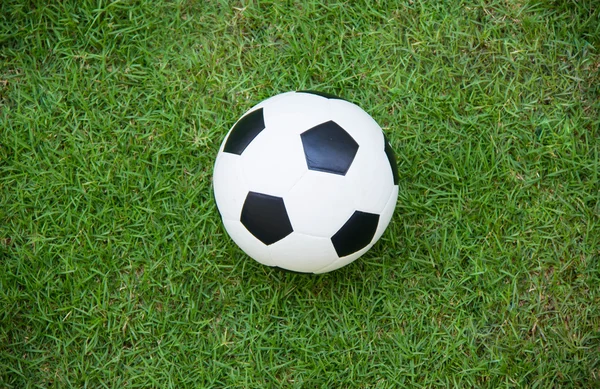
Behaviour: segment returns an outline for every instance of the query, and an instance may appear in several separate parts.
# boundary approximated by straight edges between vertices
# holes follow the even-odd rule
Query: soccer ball
[[[215,199],[226,230],[235,243],[251,257],[262,264],[299,272],[316,273],[328,272],[349,264],[369,250],[382,235],[391,220],[398,194],[398,175],[394,154],[379,125],[364,111],[356,105],[331,95],[309,91],[281,93],[263,101],[251,109],[235,123],[223,141],[215,162],[213,179]]]

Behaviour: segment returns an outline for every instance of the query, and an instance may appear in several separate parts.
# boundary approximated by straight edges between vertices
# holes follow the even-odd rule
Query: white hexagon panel
[[[266,100],[249,110],[231,129],[220,148],[214,171],[214,189],[217,206],[224,220],[225,228],[236,244],[250,256],[262,264],[304,273],[320,273],[334,270],[352,262],[369,250],[381,236],[392,218],[398,193],[398,176],[394,154],[379,125],[361,108],[337,97],[317,92],[302,91],[284,93]]]
[[[267,128],[253,140],[240,157],[240,162],[244,177],[252,191],[281,196],[288,192],[300,179],[307,171],[307,167],[303,157],[302,146],[299,138],[287,131],[280,131],[276,128]]]

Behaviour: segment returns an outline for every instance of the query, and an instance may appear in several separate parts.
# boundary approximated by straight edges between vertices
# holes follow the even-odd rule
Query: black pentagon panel
[[[397,164],[396,158],[393,150],[387,139],[384,134],[385,146],[385,152],[391,168],[393,175],[393,179],[394,185],[398,185],[399,179]]]
[[[316,95],[329,99],[331,99],[346,100],[337,96],[324,92],[308,90],[300,90],[302,91],[297,91],[297,93],[304,93]]]
[[[343,257],[354,253],[366,247],[372,240],[375,234],[379,220],[379,215],[360,211],[356,211],[343,226],[331,239],[335,249],[339,257]]]
[[[234,126],[230,134],[224,147],[224,152],[240,155],[258,134],[265,129],[264,117],[262,108],[261,108],[251,112],[240,119]]]
[[[302,141],[308,168],[308,169],[341,175],[345,175],[350,167],[358,150],[359,146],[355,140],[341,127],[333,121],[328,121],[312,128],[301,134]]]
[[[293,230],[282,198],[254,192],[249,192],[244,203],[241,214],[241,223],[247,228],[249,232],[266,245],[272,244],[282,239],[294,231]]]

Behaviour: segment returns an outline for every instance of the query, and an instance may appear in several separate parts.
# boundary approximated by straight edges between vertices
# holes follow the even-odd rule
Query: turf
[[[355,1],[349,2],[283,1],[261,2],[122,0],[43,1],[3,0],[0,6],[0,386],[4,388],[95,387],[160,388],[205,387],[387,388],[408,387],[600,387],[600,4],[596,1]],[[345,268],[325,275],[307,276],[261,266],[244,255],[227,236],[220,221],[211,190],[212,165],[221,140],[235,120],[251,106],[276,93],[305,89],[334,93],[359,104],[381,124],[398,157],[400,192],[395,216],[381,241],[365,256]]]

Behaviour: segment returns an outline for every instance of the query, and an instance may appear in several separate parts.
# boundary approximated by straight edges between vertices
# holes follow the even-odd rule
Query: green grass
[[[234,387],[360,388],[435,387],[600,387],[600,4],[596,1],[376,1],[329,2],[291,1],[255,2],[122,0],[46,1],[2,0],[0,12],[0,388],[98,387],[131,388]],[[278,92],[311,88],[337,94],[358,103],[381,124],[397,153],[401,180],[397,211],[381,242],[357,262],[327,275],[306,276],[263,267],[245,256],[225,234],[213,200],[211,186],[212,165],[221,140],[235,120],[252,105]]]

